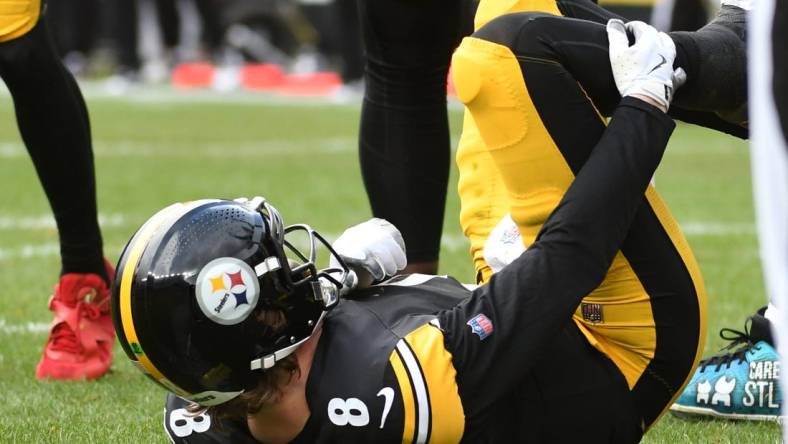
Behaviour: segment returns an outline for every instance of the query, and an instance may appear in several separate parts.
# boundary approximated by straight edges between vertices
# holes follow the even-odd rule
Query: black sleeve
[[[246,425],[236,421],[222,421],[220,425],[207,414],[194,415],[189,413],[185,408],[189,405],[189,401],[184,400],[168,392],[165,405],[164,416],[164,428],[171,442],[175,444],[259,444],[248,431]]]
[[[439,315],[440,327],[445,331],[446,345],[453,356],[460,393],[467,416],[477,409],[482,410],[512,390],[536,361],[546,354],[546,345],[567,323],[581,300],[601,283],[628,231],[636,210],[646,203],[644,192],[661,158],[670,135],[675,125],[669,117],[652,106],[634,98],[624,98],[614,113],[610,124],[556,209],[547,220],[535,242],[515,261],[493,277],[488,284],[477,289],[467,301]]]

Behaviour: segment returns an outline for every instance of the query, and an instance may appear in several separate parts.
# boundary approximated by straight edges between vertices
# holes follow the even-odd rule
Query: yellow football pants
[[[479,283],[486,282],[494,272],[485,257],[485,247],[494,229],[508,216],[516,225],[525,249],[534,241],[542,225],[561,199],[575,177],[566,156],[571,156],[575,147],[559,145],[542,120],[540,112],[532,99],[530,89],[538,86],[526,83],[518,58],[510,48],[470,36],[464,40],[454,55],[452,69],[458,96],[466,105],[462,134],[456,157],[460,175],[458,189],[461,201],[461,225],[471,244],[471,251]],[[658,373],[659,361],[668,356],[670,344],[677,340],[682,347],[695,347],[695,365],[700,358],[705,334],[705,290],[700,271],[687,242],[667,207],[653,187],[649,187],[646,195],[649,227],[633,227],[635,241],[626,254],[618,253],[604,282],[585,299],[574,315],[574,321],[591,344],[614,361],[633,390],[644,383],[644,373]],[[669,281],[673,275],[690,276],[699,316],[689,321],[697,324],[700,337],[686,338],[672,333],[670,312],[673,301],[663,287],[651,285],[648,277],[658,275]],[[555,3],[549,0],[517,1],[482,0],[476,18],[477,29],[505,12],[540,11],[560,15]],[[675,252],[672,258],[653,260],[646,246],[651,241]],[[593,109],[593,104],[578,84],[568,86],[578,90],[575,102],[584,101]],[[596,113],[597,125],[605,125],[604,119]],[[570,121],[566,124],[567,131],[573,131]],[[564,120],[573,119],[570,114],[563,116]],[[665,366],[670,367],[669,359],[665,359]],[[548,105],[561,107],[560,102]]]

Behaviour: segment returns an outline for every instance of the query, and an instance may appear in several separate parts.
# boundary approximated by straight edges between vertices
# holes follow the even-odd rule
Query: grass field
[[[99,204],[107,257],[115,261],[132,232],[155,211],[172,202],[197,198],[266,195],[291,223],[306,221],[330,237],[370,216],[358,169],[355,151],[359,104],[343,105],[275,99],[259,96],[157,94],[142,92],[124,100],[88,94],[95,148]],[[9,96],[0,94],[0,399],[0,443],[168,443],[161,426],[163,391],[134,370],[118,346],[112,372],[97,382],[51,383],[37,381],[33,375],[52,315],[45,308],[59,269],[57,235],[46,200],[18,135]],[[709,333],[705,351],[710,354],[724,344],[716,332],[724,326],[741,329],[746,316],[764,303],[752,207],[747,144],[684,124],[677,129],[657,177],[657,185],[685,230],[702,269],[709,294]],[[775,424],[710,421],[691,423],[666,416],[643,439],[649,443],[779,443],[779,429]],[[457,220],[456,170],[452,173],[440,270],[470,283],[473,273]],[[456,140],[462,113],[455,106],[451,114],[452,130]]]

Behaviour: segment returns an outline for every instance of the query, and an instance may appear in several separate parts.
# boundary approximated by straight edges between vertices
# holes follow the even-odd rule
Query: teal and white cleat
[[[779,356],[773,346],[769,329],[769,322],[760,311],[749,319],[751,328],[745,328],[745,332],[728,329],[721,329],[720,336],[732,342],[721,353],[701,361],[692,378],[682,394],[670,408],[671,413],[678,417],[691,419],[714,418],[741,420],[780,420],[782,398],[779,382],[781,368]]]

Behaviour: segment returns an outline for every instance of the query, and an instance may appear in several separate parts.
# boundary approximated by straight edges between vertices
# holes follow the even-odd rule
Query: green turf
[[[171,95],[162,99],[152,95],[120,100],[89,96],[95,148],[100,211],[103,216],[106,254],[114,261],[132,232],[155,211],[174,201],[205,197],[268,196],[290,223],[306,221],[331,236],[369,216],[355,152],[358,117],[358,105],[341,106],[274,102],[263,97],[234,97],[226,103],[216,96],[195,100]],[[39,443],[167,443],[161,427],[163,391],[136,372],[118,347],[112,373],[97,382],[41,383],[32,376],[46,335],[41,326],[51,319],[45,305],[58,272],[57,233],[48,223],[49,208],[18,136],[8,95],[0,97],[0,352],[0,442]],[[657,186],[686,230],[705,276],[709,297],[709,331],[706,351],[714,351],[724,343],[715,335],[721,326],[741,328],[746,315],[765,303],[753,222],[747,146],[731,138],[680,125],[657,175]],[[665,416],[643,440],[652,443],[770,443],[779,441],[779,428],[773,424],[739,423],[719,421],[690,423]],[[453,169],[447,211],[441,271],[471,282],[473,274],[457,220],[456,173]],[[461,119],[456,109],[450,114],[455,141]]]

